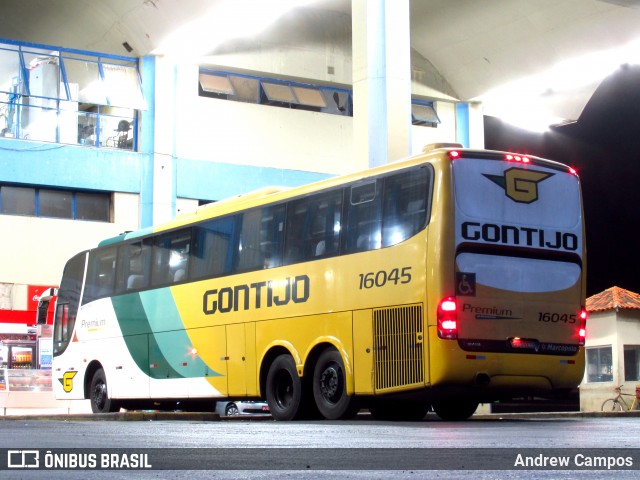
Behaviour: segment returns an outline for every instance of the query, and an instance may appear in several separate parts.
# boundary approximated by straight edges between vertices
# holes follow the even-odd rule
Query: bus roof
[[[154,226],[126,233],[101,241],[98,246],[105,246],[136,238],[193,224],[198,221],[233,213],[249,208],[269,203],[285,200],[291,197],[302,196],[324,188],[328,188],[365,179],[371,176],[385,173],[427,162],[431,163],[450,162],[450,157],[446,153],[454,150],[459,152],[461,157],[470,158],[494,158],[507,155],[507,152],[458,148],[457,144],[435,144],[425,146],[422,152],[413,156],[380,166],[348,174],[333,177],[296,187],[267,186],[256,190],[223,199],[216,202],[204,205],[192,212],[177,216],[174,220]],[[570,171],[569,167],[560,163],[528,155],[527,157],[536,163],[542,163],[556,169]]]

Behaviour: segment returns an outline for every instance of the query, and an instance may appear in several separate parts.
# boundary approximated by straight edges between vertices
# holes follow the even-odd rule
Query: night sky
[[[485,148],[525,153],[565,163],[577,169],[581,180],[585,214],[587,246],[587,297],[614,286],[640,293],[640,66],[624,66],[602,82],[590,100],[576,123],[556,128],[544,134],[535,134],[512,127],[493,117],[485,117]]]

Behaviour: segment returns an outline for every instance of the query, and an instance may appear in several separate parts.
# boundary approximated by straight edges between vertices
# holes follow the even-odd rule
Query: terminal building
[[[294,186],[384,163],[420,152],[424,145],[436,142],[456,142],[468,146],[483,148],[482,114],[478,105],[461,101],[429,62],[409,46],[409,35],[396,35],[408,20],[408,11],[386,16],[380,35],[367,35],[367,14],[352,23],[352,15],[339,11],[296,9],[295,21],[311,34],[292,36],[268,30],[247,44],[243,38],[227,42],[212,55],[195,57],[161,54],[136,57],[0,38],[0,211],[3,234],[0,239],[0,323],[23,322],[34,313],[32,298],[39,287],[58,284],[65,261],[78,251],[95,246],[101,240],[127,231],[161,223],[204,204],[270,185]],[[333,26],[324,32],[313,31],[319,14]]]

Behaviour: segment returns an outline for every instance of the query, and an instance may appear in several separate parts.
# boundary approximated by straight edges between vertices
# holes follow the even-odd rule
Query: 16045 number
[[[573,314],[564,314],[544,312],[539,312],[538,314],[539,316],[538,321],[543,322],[547,322],[556,323],[560,322],[572,324],[577,322],[577,315]]]
[[[405,267],[401,268],[395,268],[389,271],[382,270],[375,272],[371,272],[363,274],[359,274],[359,289],[370,289],[376,287],[382,287],[389,283],[396,285],[401,284],[406,284],[410,283],[412,278],[411,271],[411,267]]]

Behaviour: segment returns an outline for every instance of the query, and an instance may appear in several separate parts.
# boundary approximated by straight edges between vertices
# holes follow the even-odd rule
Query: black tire
[[[105,371],[101,368],[94,373],[93,377],[92,377],[89,394],[91,407],[93,413],[105,413],[116,412],[120,410],[119,404],[109,398],[107,386]]]
[[[405,421],[418,421],[424,419],[430,409],[430,404],[425,402],[421,402],[402,400],[396,400],[376,399],[369,405],[369,409],[374,418],[378,420]]]
[[[445,401],[434,403],[433,408],[435,412],[442,420],[449,421],[459,421],[466,420],[473,415],[479,404],[477,401],[465,399],[449,399]]]
[[[235,403],[231,403],[226,405],[225,410],[225,415],[228,416],[235,416],[239,415],[239,411],[237,406]]]
[[[277,357],[270,366],[267,376],[266,385],[266,397],[272,417],[277,420],[287,421],[297,419],[301,413],[302,399],[302,383],[300,378],[297,373],[295,362],[291,356],[286,353]]]
[[[622,404],[615,399],[609,399],[604,401],[601,407],[601,411],[606,412],[622,412],[624,409]]]
[[[344,365],[342,358],[338,351],[334,349],[327,349],[321,353],[315,365],[313,379],[313,394],[316,405],[321,415],[327,419],[331,420],[351,418],[356,415],[359,409],[358,404],[358,399],[347,394],[346,383],[346,377]]]

